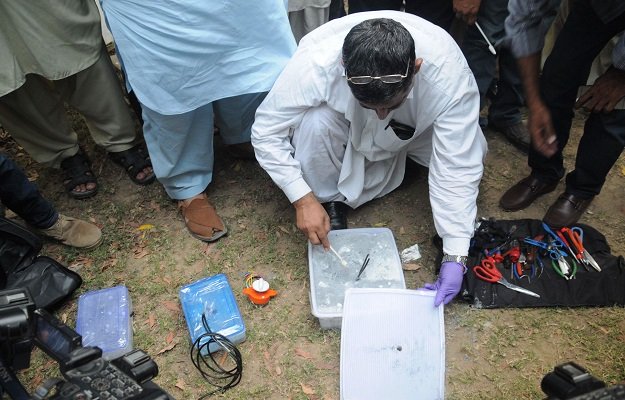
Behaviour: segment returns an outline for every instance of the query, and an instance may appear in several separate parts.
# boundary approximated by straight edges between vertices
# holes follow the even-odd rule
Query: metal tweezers
[[[367,254],[360,269],[358,274],[356,278],[356,281],[358,281],[368,264],[370,260],[369,254]]]

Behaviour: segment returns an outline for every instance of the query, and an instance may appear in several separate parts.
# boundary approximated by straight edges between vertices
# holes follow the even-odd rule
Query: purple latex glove
[[[450,261],[442,263],[439,275],[437,281],[434,283],[425,283],[424,288],[428,290],[436,290],[437,292],[434,305],[438,307],[441,303],[448,304],[460,291],[464,273],[466,267],[459,263]]]

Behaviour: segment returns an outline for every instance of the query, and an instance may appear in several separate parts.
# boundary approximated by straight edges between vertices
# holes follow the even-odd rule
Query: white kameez
[[[259,162],[292,202],[312,191],[307,179],[312,173],[302,174],[302,164],[292,154],[297,152],[298,134],[324,134],[305,128],[301,122],[309,109],[324,106],[343,116],[349,126],[349,141],[341,162],[337,188],[347,204],[354,207],[386,194],[398,187],[404,177],[406,156],[428,167],[430,198],[436,228],[444,243],[444,251],[449,254],[466,255],[474,228],[478,187],[482,174],[486,143],[478,123],[479,111],[479,95],[474,78],[461,52],[451,37],[440,28],[414,15],[391,11],[380,11],[355,14],[329,22],[306,36],[258,110],[252,130],[252,140]],[[355,25],[370,18],[391,18],[403,24],[415,38],[416,56],[424,61],[415,78],[414,87],[401,107],[391,112],[385,120],[379,120],[375,111],[363,108],[352,95],[344,76],[344,69],[341,63],[341,49],[345,35]],[[387,127],[391,119],[415,128],[415,134],[408,140],[400,140]],[[327,167],[316,173],[323,177],[327,176]]]

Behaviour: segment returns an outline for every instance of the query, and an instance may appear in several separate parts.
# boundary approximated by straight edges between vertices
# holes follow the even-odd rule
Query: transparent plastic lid
[[[132,349],[131,302],[128,290],[124,285],[87,292],[79,297],[76,325],[76,330],[82,337],[83,346],[96,346],[102,349],[104,357],[110,359],[123,355]]]

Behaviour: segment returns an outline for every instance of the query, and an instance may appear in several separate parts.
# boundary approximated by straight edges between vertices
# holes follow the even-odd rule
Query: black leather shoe
[[[590,204],[594,197],[587,199],[583,199],[571,194],[565,192],[559,196],[555,203],[549,208],[543,219],[543,221],[551,227],[556,228],[560,228],[565,226],[570,227],[576,223]]]
[[[503,126],[499,125],[495,123],[489,122],[488,127],[494,130],[503,134],[510,143],[525,153],[528,153],[530,146],[530,140],[529,133],[527,129],[526,125],[521,122],[515,124]]]
[[[328,214],[330,219],[331,230],[347,229],[347,219],[348,207],[345,203],[332,201],[334,202],[321,203]]]
[[[542,195],[554,191],[558,184],[558,181],[552,182],[546,182],[541,180],[535,176],[531,175],[523,179],[506,191],[500,199],[499,204],[504,211],[516,211],[521,210],[527,207],[536,199]]]

